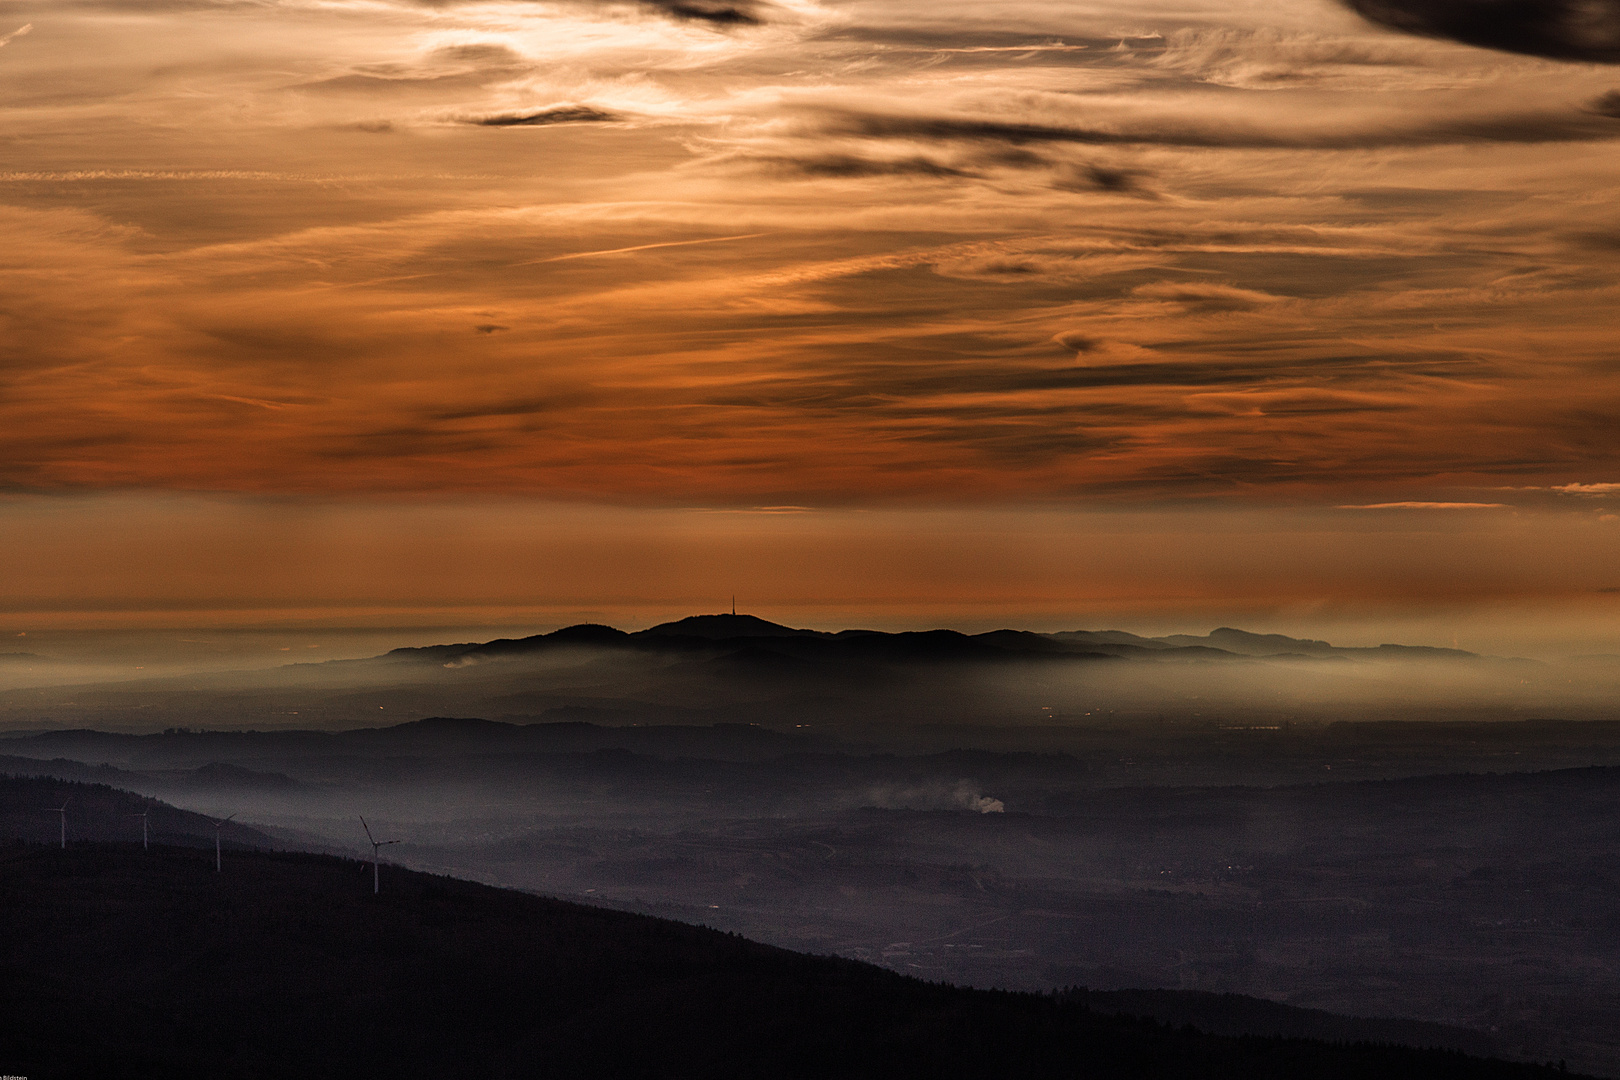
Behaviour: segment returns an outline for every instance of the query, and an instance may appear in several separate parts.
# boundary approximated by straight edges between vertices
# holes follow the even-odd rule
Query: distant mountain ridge
[[[1247,700],[1264,715],[1321,713],[1336,719],[1346,700],[1389,697],[1396,682],[1412,685],[1399,707],[1407,713],[1469,706],[1453,695],[1442,696],[1421,665],[1456,664],[1475,697],[1487,692],[1494,708],[1505,693],[1541,715],[1562,705],[1538,700],[1548,692],[1570,696],[1590,712],[1583,687],[1566,690],[1549,665],[1409,645],[1347,648],[1315,640],[1220,628],[1208,635],[1150,638],[1119,630],[1043,633],[1007,628],[972,634],[950,629],[911,631],[805,629],[744,614],[723,613],[675,620],[632,632],[590,622],[527,637],[452,642],[400,649],[375,656],[244,670],[178,674],[0,691],[0,729],[95,726],[137,730],[171,726],[329,728],[342,721],[369,725],[438,715],[539,716],[557,710],[584,709],[625,722],[662,724],[766,721],[795,729],[856,722],[976,723],[1139,708],[1196,715],[1207,708],[1198,702]]]
[[[105,763],[95,765],[66,758],[43,760],[0,754],[0,775],[43,776],[79,782],[129,786],[148,784],[174,791],[195,794],[213,790],[234,790],[283,791],[299,788],[299,783],[283,773],[256,770],[229,763],[211,762],[186,770],[169,769],[140,772],[124,770]]]
[[[863,630],[822,631],[790,627],[746,614],[725,613],[690,616],[631,633],[598,624],[582,624],[520,639],[395,649],[384,656],[397,660],[435,660],[450,667],[553,649],[585,647],[647,649],[662,651],[749,645],[773,653],[806,659],[903,661],[1029,658],[1035,657],[1232,660],[1278,658],[1480,659],[1480,655],[1460,649],[1384,644],[1374,647],[1339,647],[1324,641],[1220,627],[1203,636],[1177,634],[1150,638],[1119,630],[1039,632],[1004,629],[971,635],[948,629],[899,632]]]
[[[723,614],[689,616],[679,620],[657,625],[639,633],[648,637],[695,637],[717,639],[748,637],[831,637],[835,635],[813,630],[791,628],[749,615]]]

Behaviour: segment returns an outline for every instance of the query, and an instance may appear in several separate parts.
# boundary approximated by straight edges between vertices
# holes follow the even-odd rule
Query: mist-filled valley
[[[353,855],[370,853],[359,815],[388,846],[384,862],[715,927],[792,949],[863,959],[932,980],[1011,989],[1169,990],[1243,994],[1334,1013],[1444,1024],[1445,1041],[1474,1050],[1620,1076],[1620,721],[1608,706],[1620,668],[1605,659],[1534,661],[1394,645],[1360,648],[1232,630],[1155,639],[1117,632],[955,634],[799,631],[743,616],[703,616],[633,634],[591,625],[523,639],[399,649],[368,659],[11,689],[0,695],[0,772],[107,785],[258,831],[232,842]],[[63,815],[68,838],[139,839],[142,821],[81,806]],[[20,809],[10,826],[38,842],[56,841],[59,815]]]

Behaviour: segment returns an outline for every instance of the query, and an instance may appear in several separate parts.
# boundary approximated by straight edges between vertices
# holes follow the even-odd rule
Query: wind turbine
[[[223,826],[237,815],[235,813],[225,818],[214,821],[214,827],[216,831],[216,872],[221,872],[221,855],[220,832]]]
[[[57,808],[46,808],[51,812],[58,812],[61,816],[61,848],[65,850],[65,811],[67,806],[71,801],[72,796],[70,794],[64,801],[61,807]]]
[[[401,842],[397,840],[376,841],[370,832],[369,828],[363,816],[359,816],[369,841],[373,847],[374,895],[380,893],[380,880],[378,867],[380,847]]]
[[[141,817],[143,824],[143,850],[149,850],[148,816],[150,812],[150,807],[149,807],[141,813],[129,815]]]

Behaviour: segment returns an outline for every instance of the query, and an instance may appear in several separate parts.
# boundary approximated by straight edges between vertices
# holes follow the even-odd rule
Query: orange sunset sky
[[[1600,2],[1574,22],[1455,33],[1442,0],[1344,6],[1332,0],[931,0],[472,0],[0,0],[0,623],[62,626],[272,621],[641,622],[727,604],[803,624],[1192,628],[1222,623],[1507,648],[1536,639],[1620,652],[1620,15]]]

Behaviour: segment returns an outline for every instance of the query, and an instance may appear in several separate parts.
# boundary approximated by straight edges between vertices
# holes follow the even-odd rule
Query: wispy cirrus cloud
[[[1483,53],[1285,11],[1237,6],[1197,16],[1134,4],[1086,12],[1036,2],[1011,22],[1003,11],[778,3],[380,3],[322,6],[214,5],[198,20],[177,6],[63,8],[94,70],[54,35],[6,53],[0,108],[25,151],[0,181],[8,242],[0,252],[0,458],[12,483],[44,487],[173,486],[252,491],[472,491],[753,506],[901,499],[1304,497],[1317,505],[1446,502],[1468,487],[1547,487],[1605,472],[1612,411],[1613,206],[1620,185],[1600,146],[1620,133],[1605,73]]]
[[[1501,509],[1508,508],[1509,504],[1497,503],[1465,502],[1399,501],[1392,502],[1352,505],[1341,505],[1337,509],[1366,510],[1462,510]]]
[[[1603,497],[1620,494],[1620,483],[1607,482],[1597,483],[1572,483],[1553,486],[1551,490],[1557,491],[1562,493],[1586,497]]]

